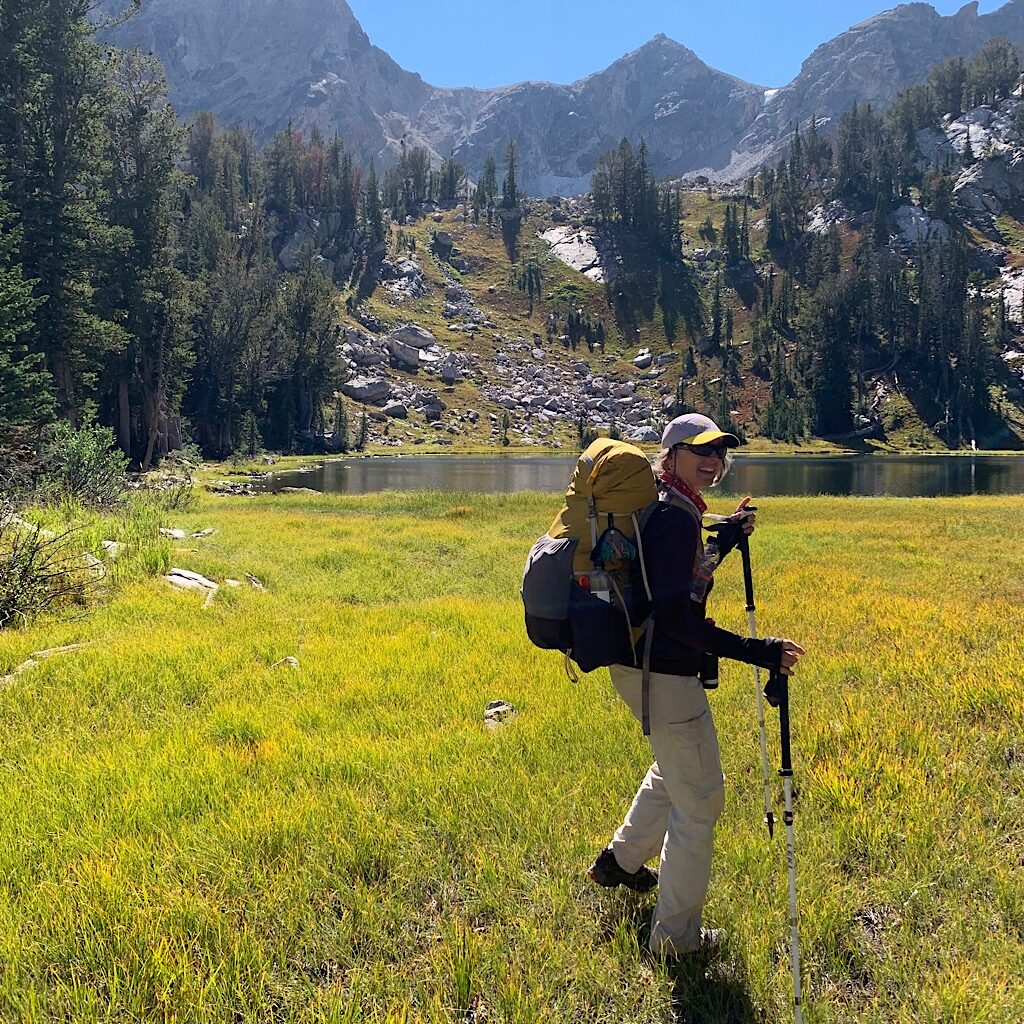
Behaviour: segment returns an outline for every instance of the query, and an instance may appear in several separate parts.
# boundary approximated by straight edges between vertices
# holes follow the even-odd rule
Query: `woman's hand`
[[[744,534],[750,536],[755,530],[756,512],[752,510],[747,511],[746,507],[752,499],[748,496],[743,498],[736,510],[732,515],[728,517],[731,521],[738,523]]]
[[[801,656],[806,653],[804,648],[796,642],[789,639],[782,639],[781,671],[785,676],[793,675],[798,661]]]

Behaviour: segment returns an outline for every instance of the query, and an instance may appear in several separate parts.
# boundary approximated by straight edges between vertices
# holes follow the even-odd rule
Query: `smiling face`
[[[724,456],[716,453],[701,455],[683,444],[672,449],[672,461],[670,465],[673,472],[690,487],[699,493],[714,485],[722,473],[724,465]]]

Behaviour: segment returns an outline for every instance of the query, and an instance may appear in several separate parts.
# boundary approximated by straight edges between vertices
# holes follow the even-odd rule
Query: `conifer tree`
[[[489,154],[485,159],[484,168],[477,189],[480,199],[481,208],[489,208],[494,206],[497,194],[496,169],[496,162],[493,155]]]
[[[716,270],[713,293],[711,317],[711,345],[717,351],[721,345],[722,315],[723,317],[721,289],[721,270]]]
[[[697,369],[692,346],[688,346],[687,348],[685,360],[685,375],[689,378],[694,378],[697,374]]]
[[[59,413],[75,427],[84,421],[105,351],[123,341],[121,327],[98,313],[94,295],[103,282],[104,263],[114,241],[102,216],[103,116],[106,93],[104,70],[93,27],[89,22],[90,0],[68,0],[59,4],[43,0],[24,0],[0,5],[0,132],[9,184],[8,198],[22,226],[21,261],[25,277],[36,281],[34,294],[47,300],[38,307],[25,339],[30,351],[43,354],[54,381],[53,391]]]
[[[367,233],[371,243],[378,244],[384,241],[386,235],[378,181],[374,166],[374,162],[371,160],[364,191],[363,215]]]
[[[770,202],[766,220],[766,242],[769,249],[776,251],[784,247],[785,243],[785,234],[781,216],[777,203],[774,198]]]
[[[12,216],[0,190],[0,445],[16,428],[36,426],[45,421],[52,412],[51,377],[45,370],[42,355],[29,353],[23,340],[31,329],[33,313],[44,299],[32,298],[32,282],[25,280],[17,260],[21,231],[11,225]]]
[[[503,181],[501,207],[506,210],[512,210],[518,205],[519,195],[516,178],[516,167],[518,147],[515,139],[510,138],[506,147],[505,156],[506,175]]]
[[[286,431],[322,433],[325,426],[325,407],[337,388],[340,369],[337,347],[338,336],[334,311],[334,292],[321,270],[314,250],[310,246],[300,254],[299,273],[289,277],[281,291],[279,323],[284,347],[282,355],[286,369],[287,390],[275,390],[276,399],[270,402],[270,421],[276,424],[278,435],[286,445],[292,440]]]
[[[969,129],[966,134],[964,146],[961,155],[961,162],[966,168],[975,162],[975,156],[972,144]]]
[[[177,219],[186,182],[177,165],[185,150],[184,132],[166,101],[166,83],[159,61],[137,48],[114,56],[110,67],[112,90],[106,119],[108,150],[106,168],[107,221],[121,229],[130,243],[111,274],[106,297],[113,309],[123,311],[124,343],[107,356],[104,377],[109,405],[105,414],[114,424],[121,450],[139,459],[145,470],[154,457],[180,445],[179,414],[187,373],[193,363],[193,305],[188,281],[175,263],[177,252]]]

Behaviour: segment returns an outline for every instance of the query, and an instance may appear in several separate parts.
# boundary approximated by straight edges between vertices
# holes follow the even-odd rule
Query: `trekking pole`
[[[764,698],[760,681],[760,668],[753,665],[753,674],[757,699],[757,712],[764,793],[765,823],[768,829],[769,837],[773,837],[775,820],[771,807],[770,771],[767,750]],[[748,536],[740,530],[738,543],[741,551],[749,631],[751,639],[757,639],[754,596]],[[753,512],[751,506],[745,507]]]
[[[790,921],[790,938],[795,1018],[796,1024],[802,1024],[802,1004],[800,974],[800,956],[796,881],[794,820],[792,790],[793,771],[791,758],[788,689],[788,677],[779,670],[772,670],[769,684],[773,697],[778,699],[780,726],[781,768],[778,774],[784,779],[784,798],[785,802],[784,819],[787,835],[787,851]]]

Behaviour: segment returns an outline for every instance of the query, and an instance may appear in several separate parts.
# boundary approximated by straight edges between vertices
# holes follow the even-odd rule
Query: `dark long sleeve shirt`
[[[746,638],[720,628],[706,621],[706,601],[698,606],[690,596],[695,557],[700,539],[698,522],[688,511],[662,501],[649,518],[641,534],[645,566],[653,602],[648,602],[641,583],[637,593],[638,622],[653,610],[655,627],[651,653],[651,669],[656,672],[692,676],[698,674],[701,652],[768,667],[772,663],[773,650],[765,641]],[[638,650],[638,663],[643,650]]]

